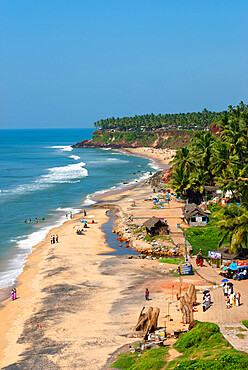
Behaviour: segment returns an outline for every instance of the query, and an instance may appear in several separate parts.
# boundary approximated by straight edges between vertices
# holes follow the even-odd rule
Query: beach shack
[[[146,227],[146,230],[147,234],[152,235],[150,236],[161,235],[169,235],[169,227],[166,220],[154,216],[144,222],[142,226]]]
[[[205,211],[200,208],[199,206],[194,203],[189,203],[191,204],[186,204],[183,208],[183,218],[188,225],[191,226],[206,226],[209,221],[209,216],[212,214],[208,211]]]
[[[208,256],[210,261],[210,265],[213,267],[221,267],[222,263],[222,256],[220,252],[214,251],[208,251]]]

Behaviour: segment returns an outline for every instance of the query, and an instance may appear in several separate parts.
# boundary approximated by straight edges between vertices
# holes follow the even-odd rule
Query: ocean
[[[12,286],[23,269],[23,264],[34,246],[45,238],[49,230],[53,227],[61,225],[66,219],[66,214],[70,212],[74,214],[94,203],[93,196],[110,189],[118,189],[129,183],[134,183],[148,177],[151,172],[157,167],[148,159],[125,154],[118,150],[89,148],[85,149],[74,148],[70,146],[79,141],[91,138],[94,129],[29,129],[27,130],[0,130],[0,228],[1,232],[0,245],[0,290]]]

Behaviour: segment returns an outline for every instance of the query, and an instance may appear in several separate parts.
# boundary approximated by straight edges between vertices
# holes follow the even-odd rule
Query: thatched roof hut
[[[186,221],[189,225],[190,226],[204,226],[208,223],[209,217],[210,214],[211,216],[211,212],[206,211],[202,210],[199,206],[194,203],[191,203],[184,206],[182,212],[183,210],[183,215]]]
[[[169,228],[167,224],[167,221],[165,221],[154,216],[144,222],[142,226],[145,226],[146,228],[147,234],[150,234],[151,236],[158,235],[168,235],[169,233]]]
[[[230,246],[226,246],[222,247],[217,251],[221,253],[222,259],[224,261],[237,260],[243,260],[248,259],[248,248],[240,248],[237,253],[228,253],[229,247]]]

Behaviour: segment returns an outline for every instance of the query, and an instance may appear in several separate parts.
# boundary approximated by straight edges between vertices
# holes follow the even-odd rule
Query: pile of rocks
[[[115,226],[114,232],[121,237],[121,241],[126,242],[138,252],[146,257],[147,256],[155,256],[159,257],[168,256],[172,257],[181,255],[181,248],[173,243],[169,237],[164,240],[154,240],[148,241],[144,239],[146,235],[145,231],[140,229],[140,233],[134,233],[137,229],[137,225],[131,223],[130,219],[125,217],[120,220]],[[144,241],[144,247],[140,248],[136,247],[135,239],[136,240]]]

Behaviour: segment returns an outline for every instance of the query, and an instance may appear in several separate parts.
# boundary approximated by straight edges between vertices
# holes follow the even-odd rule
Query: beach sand
[[[179,291],[179,278],[168,272],[176,267],[169,264],[159,264],[157,260],[130,259],[125,256],[111,256],[102,254],[110,251],[105,241],[105,237],[100,225],[108,221],[105,210],[118,206],[120,218],[133,213],[127,198],[135,198],[137,206],[136,211],[142,217],[150,217],[152,205],[143,200],[153,195],[150,185],[140,184],[132,189],[127,189],[117,194],[107,194],[88,214],[93,214],[96,223],[90,224],[85,235],[77,235],[74,227],[81,224],[82,214],[78,214],[61,226],[52,230],[43,241],[36,246],[26,262],[23,273],[19,276],[17,284],[17,300],[12,302],[9,298],[2,302],[0,313],[0,365],[2,369],[20,368],[25,369],[65,369],[72,368],[103,369],[110,356],[119,348],[136,340],[130,336],[143,306],[160,307],[159,325],[163,327],[166,321],[167,332],[185,327],[181,322],[181,314],[178,310],[176,295]],[[196,275],[183,278],[182,289],[187,289],[190,283],[205,287],[207,283]],[[59,234],[59,243],[50,244],[50,234]],[[144,293],[146,286],[151,291],[151,301],[145,301]],[[171,219],[176,224],[181,205],[175,204],[175,217]],[[168,310],[174,321],[167,321]],[[173,213],[173,209],[169,209],[168,214]],[[201,318],[200,312],[197,318]]]
[[[168,149],[159,149],[147,147],[142,147],[138,148],[126,148],[125,151],[135,155],[146,157],[154,160],[159,162],[160,167],[164,168],[166,164],[166,168],[171,161],[172,157],[176,154],[176,150]]]

